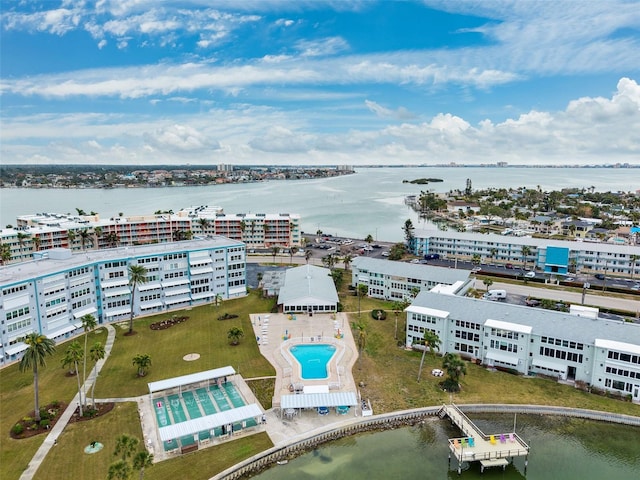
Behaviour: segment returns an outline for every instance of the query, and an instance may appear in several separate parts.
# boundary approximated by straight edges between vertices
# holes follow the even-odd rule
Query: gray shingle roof
[[[284,284],[280,290],[278,298],[278,304],[307,303],[337,304],[338,298],[335,286],[329,269],[306,264],[299,267],[289,268],[286,272]]]
[[[429,281],[451,285],[459,281],[465,282],[469,278],[470,272],[467,270],[462,270],[419,264],[377,259],[362,256],[357,258],[352,261],[352,266],[360,270],[365,270],[386,275],[408,278],[418,279],[424,281]]]

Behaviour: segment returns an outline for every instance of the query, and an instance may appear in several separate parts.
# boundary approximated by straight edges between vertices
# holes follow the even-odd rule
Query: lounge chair
[[[511,443],[515,443],[515,440],[514,433],[510,433],[509,436],[509,438]]]
[[[473,437],[469,437],[468,440],[469,447],[473,447],[475,446],[475,442]]]
[[[490,435],[490,444],[494,445],[496,444],[496,440],[494,435]]]
[[[460,448],[460,443],[459,439],[454,439],[453,442],[454,446],[456,449]]]
[[[506,443],[506,438],[504,434],[500,434],[500,442],[502,443]]]

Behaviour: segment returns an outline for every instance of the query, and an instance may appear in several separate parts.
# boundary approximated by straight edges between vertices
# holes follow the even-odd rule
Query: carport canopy
[[[230,366],[219,368],[186,375],[148,383],[149,391],[151,395],[155,392],[167,390],[174,388],[206,381],[233,375],[235,374],[235,370]]]
[[[334,393],[313,393],[305,394],[283,395],[281,398],[281,406],[282,410],[291,409],[314,408],[322,406],[326,407],[349,406],[354,406],[358,405],[358,401],[355,392],[338,392]]]

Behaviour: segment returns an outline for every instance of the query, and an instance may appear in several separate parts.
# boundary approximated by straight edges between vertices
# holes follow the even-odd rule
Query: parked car
[[[523,275],[527,278],[535,278],[536,274],[534,271],[530,271]]]
[[[513,269],[514,267],[512,263],[506,263],[505,266],[506,269]]]
[[[601,280],[605,280],[605,274],[599,273],[597,273],[593,276],[597,279]]]
[[[477,273],[481,271],[481,267],[474,267],[471,271],[471,273]]]
[[[535,307],[539,306],[541,302],[539,300],[532,298],[528,298],[525,300],[525,304],[528,306]]]
[[[428,254],[423,257],[427,260],[431,260],[438,259],[440,258],[440,255],[438,254]]]
[[[389,251],[383,251],[381,254],[381,256],[386,257],[387,257],[391,254],[390,253]]]

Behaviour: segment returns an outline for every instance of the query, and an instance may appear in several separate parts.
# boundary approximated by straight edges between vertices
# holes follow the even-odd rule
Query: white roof
[[[422,314],[435,317],[444,318],[448,317],[449,312],[442,310],[435,309],[426,307],[416,306],[410,306],[405,309],[405,311],[415,313]]]
[[[286,270],[284,283],[279,292],[278,299],[278,304],[315,305],[337,304],[338,298],[334,282],[329,269],[306,264],[299,267],[290,268]]]
[[[531,326],[496,320],[489,319],[483,324],[487,327],[518,332],[520,333],[531,334],[532,330]]]
[[[256,403],[240,407],[210,415],[159,428],[160,440],[165,441],[174,439],[204,431],[208,431],[220,426],[231,424],[250,418],[259,416],[263,413]]]
[[[121,288],[111,289],[104,292],[106,298],[108,298],[123,295],[130,295],[130,289],[127,287],[123,287],[125,288]]]
[[[28,345],[22,342],[20,342],[8,348],[5,348],[5,354],[9,356],[20,353],[28,348]]]
[[[636,354],[640,354],[640,345],[621,342],[596,338],[595,341],[595,346],[599,348],[604,348],[610,350],[614,350],[622,352]]]
[[[111,317],[121,315],[128,314],[132,313],[130,308],[119,308],[121,309],[117,309],[109,311],[105,311],[104,313],[107,317]]]
[[[338,392],[334,393],[317,393],[290,395],[285,395],[281,396],[281,408],[285,409],[290,408],[309,408],[322,407],[351,406],[358,405],[358,401],[355,392]]]
[[[129,280],[126,278],[117,280],[109,281],[104,281],[100,282],[100,284],[101,288],[105,289],[124,286],[129,284]]]
[[[85,309],[77,311],[73,313],[74,318],[80,318],[84,316],[89,314],[93,314],[97,312],[97,309],[94,307],[90,307]]]
[[[150,393],[169,389],[185,385],[192,384],[207,380],[219,378],[226,376],[235,375],[235,370],[230,366],[204,371],[154,382],[148,383]]]
[[[552,370],[563,372],[563,373],[567,371],[567,365],[557,363],[536,358],[534,358],[532,362],[533,365]]]
[[[512,365],[517,366],[518,364],[518,359],[517,355],[508,354],[500,352],[493,350],[489,350],[485,356],[487,358]]]
[[[164,279],[161,283],[164,288],[168,287],[171,287],[180,285],[189,284],[190,282],[188,278],[181,278],[183,279],[174,280],[170,280],[164,281]]]

